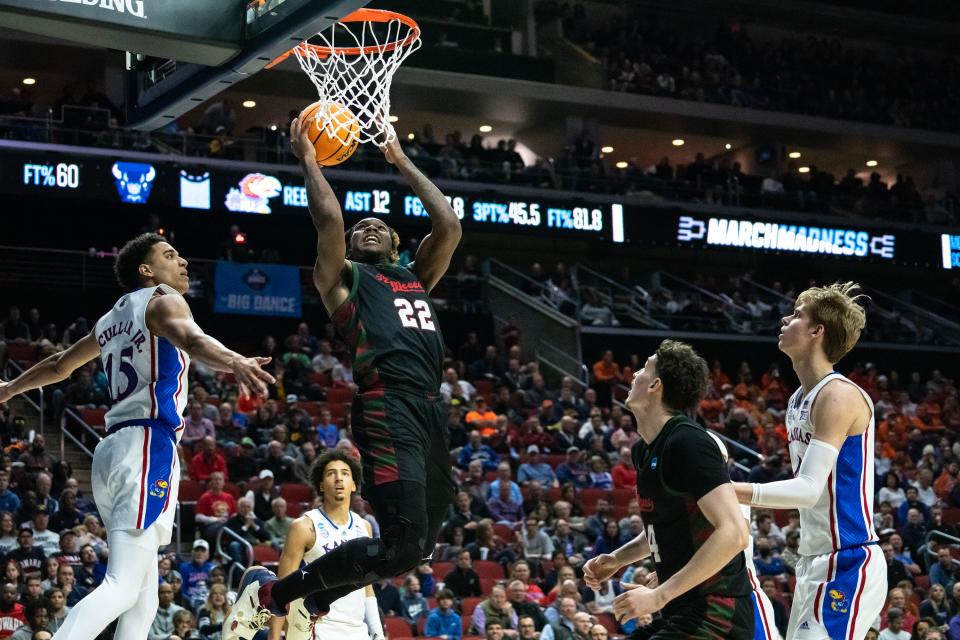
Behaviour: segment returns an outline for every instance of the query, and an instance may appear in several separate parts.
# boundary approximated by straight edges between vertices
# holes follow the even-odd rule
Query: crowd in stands
[[[597,554],[609,552],[644,530],[629,448],[640,439],[632,417],[622,404],[627,386],[644,359],[633,353],[623,366],[611,350],[590,364],[591,381],[585,388],[568,376],[549,386],[537,363],[523,359],[524,335],[503,330],[503,345],[483,345],[474,333],[448,351],[440,393],[447,404],[452,466],[459,487],[432,561],[375,588],[391,639],[411,637],[566,640],[602,640],[651,622],[649,617],[621,627],[610,613],[621,582],[642,582],[654,567],[640,562],[595,593],[582,583],[582,563]],[[359,456],[351,440],[349,402],[355,389],[342,342],[328,324],[317,336],[303,323],[296,332],[279,340],[266,336],[258,354],[274,357],[269,367],[277,380],[266,400],[241,396],[229,377],[193,363],[183,439],[181,496],[183,549],[173,545],[160,555],[159,609],[149,639],[202,638],[213,640],[234,596],[237,566],[273,561],[294,517],[315,504],[307,470],[323,449],[337,446]],[[890,598],[876,629],[886,634],[927,630],[923,640],[945,637],[960,640],[960,546],[960,405],[955,384],[939,371],[902,373],[856,362],[843,369],[876,403],[876,525],[888,563]],[[102,580],[108,550],[94,504],[79,489],[68,465],[49,454],[43,434],[28,431],[12,406],[0,410],[0,435],[4,449],[0,474],[0,546],[6,554],[0,600],[0,637],[35,638],[38,631],[56,629],[68,609]],[[774,365],[757,376],[745,362],[732,369],[717,361],[711,367],[709,391],[696,413],[699,422],[729,439],[731,477],[760,483],[789,475],[784,409],[796,385]],[[774,603],[777,627],[783,631],[789,614],[800,526],[797,512],[756,510],[751,528],[762,586]],[[95,361],[66,384],[66,407],[96,419],[104,375]],[[14,344],[40,347],[15,313],[0,328],[9,358],[24,360],[25,351]],[[378,528],[359,495],[352,506]]]

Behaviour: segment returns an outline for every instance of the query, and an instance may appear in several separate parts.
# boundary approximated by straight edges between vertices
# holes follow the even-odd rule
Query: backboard
[[[261,70],[275,58],[353,11],[366,5],[370,0],[202,0],[191,2],[180,0],[0,0],[0,24],[18,30],[127,52],[126,113],[128,126],[146,130],[160,128],[235,83]]]

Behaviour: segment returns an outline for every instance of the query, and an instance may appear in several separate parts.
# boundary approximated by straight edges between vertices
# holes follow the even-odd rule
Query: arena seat
[[[396,638],[408,637],[413,635],[413,631],[410,624],[402,618],[395,616],[384,616],[384,629],[387,635],[390,640],[396,640]]]
[[[461,616],[471,616],[474,610],[485,598],[481,597],[466,597],[461,602]]]
[[[302,483],[284,483],[280,485],[280,496],[284,498],[287,502],[302,502],[311,503],[314,499],[313,489],[307,485]]]
[[[484,379],[479,379],[471,381],[474,387],[475,387],[479,395],[488,396],[492,395],[494,391],[494,384],[490,380]]]
[[[277,550],[270,546],[260,546],[258,545],[253,547],[253,560],[255,564],[267,566],[278,564],[280,556]]]
[[[417,637],[424,637],[424,632],[427,616],[419,616],[416,621],[416,633]]]
[[[614,505],[622,505],[626,506],[629,502],[637,497],[635,488],[614,488],[611,492],[611,497]]]
[[[508,525],[501,523],[494,524],[494,533],[501,538],[507,543],[513,543],[517,529]]]
[[[310,375],[310,381],[318,385],[325,388],[331,386],[332,382],[330,376],[327,372],[312,372]]]
[[[490,578],[498,580],[504,579],[505,575],[503,566],[497,562],[489,560],[478,560],[473,562],[473,568],[481,579],[486,578]]]
[[[620,628],[612,614],[606,613],[599,613],[595,615],[597,623],[603,626],[608,632],[609,636],[620,634]]]
[[[7,344],[7,358],[20,362],[34,362],[36,358],[36,349],[33,345],[25,343],[16,343],[12,342]]]
[[[610,491],[605,489],[593,488],[589,487],[580,490],[579,495],[581,505],[585,508],[589,507],[593,508],[601,497],[605,497]]]
[[[342,419],[350,412],[350,403],[331,403],[327,402],[326,408],[331,412],[331,417],[335,419]]]
[[[349,403],[352,401],[354,395],[352,389],[341,387],[331,387],[327,389],[325,399],[328,404]]]
[[[472,615],[462,614],[461,617],[462,633],[466,636],[470,630],[472,625]]]
[[[204,491],[204,485],[196,480],[184,479],[180,481],[178,493],[178,498],[179,502],[197,502]]]
[[[106,409],[98,408],[78,408],[77,411],[81,419],[91,427],[100,427],[105,426],[105,415],[107,411]]]
[[[454,564],[450,562],[438,561],[434,561],[431,566],[433,568],[435,580],[442,581],[449,572],[453,570]]]
[[[481,592],[485,595],[489,595],[492,589],[499,581],[503,580],[503,578],[496,578],[480,577],[481,588]]]
[[[307,401],[302,402],[298,403],[298,407],[302,409],[305,413],[311,417],[316,417],[320,415],[320,407],[317,402]]]
[[[241,490],[237,485],[232,482],[224,482],[224,492],[228,493],[238,500],[241,496]]]
[[[928,575],[919,575],[914,577],[914,586],[919,589],[922,589],[925,594],[928,591],[931,583]]]
[[[292,518],[296,518],[302,515],[306,509],[305,508],[303,503],[299,502],[293,502],[287,501],[287,515]]]
[[[943,507],[943,521],[947,524],[955,524],[960,523],[960,508],[954,507]]]

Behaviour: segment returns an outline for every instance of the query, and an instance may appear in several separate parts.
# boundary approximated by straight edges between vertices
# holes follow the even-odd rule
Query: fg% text
[[[80,179],[80,169],[78,165],[69,163],[47,164],[25,163],[23,167],[23,185],[53,188],[62,188],[75,189],[79,187]]]

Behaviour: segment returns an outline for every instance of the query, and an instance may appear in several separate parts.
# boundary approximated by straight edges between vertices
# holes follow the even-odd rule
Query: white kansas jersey
[[[146,306],[154,295],[181,295],[166,284],[134,291],[121,297],[110,311],[98,320],[95,327],[95,334],[101,350],[101,358],[108,381],[109,392],[113,403],[105,418],[107,430],[129,425],[140,425],[165,429],[178,440],[183,427],[182,415],[187,401],[187,373],[189,366],[189,356],[164,338],[152,334],[145,324]]]
[[[346,525],[337,525],[320,509],[312,509],[305,514],[314,524],[316,539],[314,546],[304,554],[303,562],[308,564],[344,543],[355,538],[369,537],[364,518],[351,511]],[[315,638],[324,638],[323,626],[333,623],[341,627],[356,627],[365,633],[367,629],[364,617],[365,613],[365,589],[360,588],[331,603],[328,614],[322,618],[315,628]]]
[[[872,400],[862,389],[840,374],[832,373],[823,378],[808,394],[804,395],[802,387],[790,397],[786,418],[791,463],[794,474],[798,472],[802,460],[814,432],[812,421],[812,410],[818,394],[828,382],[839,380],[843,384],[853,384],[863,396],[871,412],[866,430],[859,435],[846,437],[820,498],[812,508],[799,510],[801,523],[799,551],[800,555],[819,555],[878,541],[873,522],[875,421]]]

